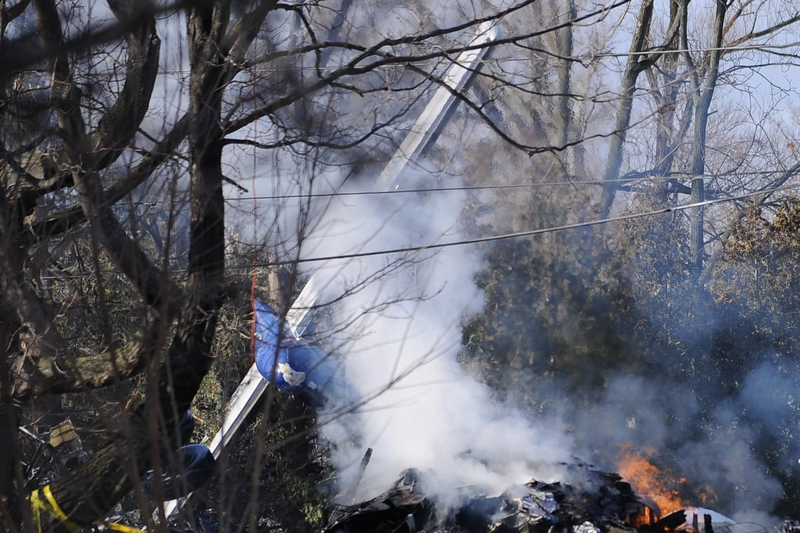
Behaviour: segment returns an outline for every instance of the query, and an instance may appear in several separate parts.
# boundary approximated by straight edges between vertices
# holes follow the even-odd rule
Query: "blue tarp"
[[[317,346],[305,344],[291,335],[286,325],[281,323],[281,319],[273,308],[255,299],[256,322],[254,350],[255,363],[261,375],[281,390],[293,394],[303,395],[309,403],[318,403],[325,397],[329,397],[337,391],[336,366],[332,356]]]

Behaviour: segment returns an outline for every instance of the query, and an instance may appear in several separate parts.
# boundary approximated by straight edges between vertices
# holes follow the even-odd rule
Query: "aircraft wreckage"
[[[436,474],[409,469],[386,491],[373,499],[352,505],[336,507],[322,533],[627,533],[665,533],[673,531],[684,531],[696,533],[739,533],[765,530],[757,526],[740,527],[732,520],[709,509],[691,508],[679,510],[662,517],[656,504],[636,495],[630,484],[624,481],[620,475],[601,471],[585,464],[563,465],[570,482],[532,480],[523,485],[510,488],[500,495],[488,496],[472,486],[460,489],[455,503],[444,504],[437,495],[426,494],[426,480]],[[800,533],[787,524],[783,533]]]
[[[581,463],[563,466],[567,474],[561,481],[540,481],[535,479],[497,495],[489,495],[477,487],[464,487],[446,503],[429,489],[433,473],[410,469],[402,472],[395,483],[377,497],[358,503],[333,507],[323,533],[667,533],[675,530],[696,533],[747,533],[766,530],[761,526],[735,524],[731,519],[702,507],[682,509],[663,516],[655,503],[637,495],[629,484],[618,474],[600,471]],[[285,325],[270,307],[255,301],[256,325],[254,364],[231,399],[223,425],[209,445],[188,444],[194,422],[189,412],[181,423],[181,438],[172,446],[179,451],[179,472],[146,473],[142,483],[149,492],[158,485],[170,502],[164,507],[164,516],[172,517],[170,531],[194,531],[176,520],[177,510],[188,502],[186,498],[213,474],[216,458],[232,440],[269,383],[284,392],[300,396],[312,405],[323,403],[325,387],[347,387],[336,379],[325,353],[301,340],[304,323],[318,296],[313,276],[287,313]],[[488,50],[487,45],[499,37],[498,28],[486,23],[479,28],[477,35],[444,76],[443,83],[378,179],[376,190],[396,190],[405,165],[430,148],[458,101],[454,95],[464,90]],[[45,484],[87,459],[80,441],[69,420],[51,430],[46,438],[21,428],[33,455],[25,467],[26,490]],[[779,533],[800,533],[800,524],[786,521]],[[106,523],[98,527],[129,531],[135,528]],[[203,532],[215,532],[215,524],[205,520]]]

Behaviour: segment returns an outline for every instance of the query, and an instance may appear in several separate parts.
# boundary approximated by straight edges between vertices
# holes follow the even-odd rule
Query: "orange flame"
[[[639,452],[634,451],[628,446],[624,446],[621,451],[618,462],[618,471],[625,481],[629,482],[636,493],[641,497],[649,499],[658,505],[662,517],[687,506],[680,497],[678,487],[686,480],[672,478],[669,474],[656,467],[645,455],[651,456],[655,455],[655,451],[649,448]]]

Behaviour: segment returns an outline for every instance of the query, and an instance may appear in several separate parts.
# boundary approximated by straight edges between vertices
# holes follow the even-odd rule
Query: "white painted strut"
[[[481,60],[487,55],[489,49],[486,45],[500,37],[500,29],[493,23],[484,23],[479,26],[476,37],[467,45],[467,49],[460,54],[442,78],[442,84],[436,92],[380,175],[376,183],[376,190],[395,190],[398,186],[397,181],[408,163],[414,160],[430,146],[438,136],[443,126],[449,118],[449,112],[460,102],[453,93],[461,93],[473,75],[479,69]]]

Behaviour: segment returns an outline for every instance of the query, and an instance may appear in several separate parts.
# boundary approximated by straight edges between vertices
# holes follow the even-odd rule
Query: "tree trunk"
[[[677,37],[666,43],[665,52],[658,69],[649,69],[646,74],[650,85],[650,90],[656,102],[656,136],[653,172],[657,179],[650,188],[649,206],[659,209],[669,206],[670,182],[666,179],[670,175],[677,151],[678,144],[688,130],[689,124],[689,108],[684,110],[684,116],[679,125],[675,123],[680,119],[678,113],[678,100],[680,79],[678,72],[679,57],[676,52],[680,41]],[[671,0],[670,5],[670,27],[678,25],[682,12],[679,4],[680,0]]]
[[[692,161],[691,172],[693,176],[691,197],[693,203],[704,202],[704,183],[702,177],[705,171],[705,161],[706,133],[710,107],[718,79],[724,31],[724,22],[728,4],[723,0],[717,0],[713,32],[713,40],[710,44],[710,50],[707,54],[706,69],[701,86],[695,78],[694,96],[695,108],[694,126],[692,144]],[[704,249],[704,211],[702,207],[696,207],[691,209],[691,240],[690,244],[691,264],[695,276],[699,277],[703,272]]]
[[[123,437],[99,452],[86,464],[49,485],[54,498],[69,519],[81,525],[88,524],[101,517],[126,494],[134,488],[134,481],[151,466],[159,466],[159,445],[177,428],[180,418],[189,407],[212,362],[211,348],[218,316],[224,295],[224,208],[221,165],[222,135],[219,120],[226,63],[218,45],[225,30],[228,14],[224,3],[204,4],[189,12],[189,32],[192,68],[190,96],[191,217],[187,296],[174,337],[158,376],[158,389],[131,416],[129,429]],[[44,531],[68,531],[68,526],[52,513],[43,512],[39,515]]]
[[[573,29],[571,25],[559,30],[556,35],[559,58],[557,62],[557,80],[558,106],[556,118],[557,122],[558,136],[556,146],[565,147],[569,144],[572,127],[571,93],[572,89],[571,73],[573,46]],[[563,149],[561,160],[566,176],[576,176],[578,171],[575,159],[576,146]],[[576,12],[574,0],[567,0],[566,21],[572,21],[576,16]]]
[[[647,63],[641,55],[644,49],[650,29],[653,11],[653,0],[644,0],[639,15],[630,48],[627,64],[623,74],[620,92],[620,98],[614,130],[611,136],[611,143],[605,171],[603,176],[604,184],[601,201],[601,215],[604,219],[609,216],[613,203],[622,162],[623,149],[630,122],[637,79],[639,75],[646,67]]]

